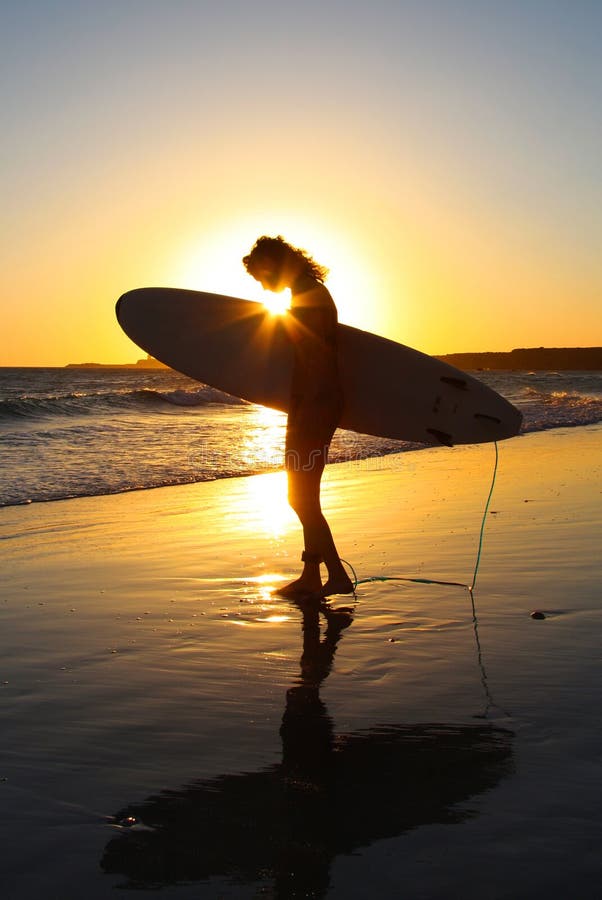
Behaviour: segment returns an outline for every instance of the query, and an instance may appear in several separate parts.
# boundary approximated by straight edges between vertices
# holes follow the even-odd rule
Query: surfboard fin
[[[501,420],[497,417],[489,415],[482,413],[475,413],[473,418],[485,420],[492,422],[496,424],[500,424]]]
[[[463,391],[467,391],[468,389],[467,382],[463,379],[451,376],[441,376],[440,381],[456,388]]]
[[[451,435],[436,429],[429,428],[426,429],[427,433],[432,435],[441,445],[452,447],[453,445],[453,441]]]

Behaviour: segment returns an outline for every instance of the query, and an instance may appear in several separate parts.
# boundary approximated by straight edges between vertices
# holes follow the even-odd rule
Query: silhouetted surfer
[[[290,245],[281,237],[273,238],[264,236],[258,239],[251,251],[243,260],[246,270],[266,289],[276,292],[291,288],[292,301],[287,323],[294,348],[294,359],[285,451],[285,466],[288,476],[288,497],[303,526],[305,548],[302,555],[304,567],[300,577],[277,592],[285,596],[313,595],[324,597],[331,594],[352,592],[353,586],[341,562],[329,527],[320,507],[320,482],[327,459],[328,449],[343,409],[343,396],[338,369],[336,340],[337,328],[337,311],[333,299],[323,283],[328,270],[317,264],[306,252]],[[325,562],[328,573],[327,582],[321,585],[320,562]]]

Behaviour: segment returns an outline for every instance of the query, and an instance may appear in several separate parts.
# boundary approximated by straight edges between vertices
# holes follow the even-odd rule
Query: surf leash
[[[495,451],[495,460],[491,482],[482,517],[476,559],[471,584],[452,581],[446,581],[420,577],[398,576],[373,576],[358,580],[357,574],[351,563],[345,560],[340,560],[347,565],[353,574],[354,582],[354,593],[357,585],[381,582],[400,581],[409,583],[438,585],[463,588],[467,590],[471,598],[472,621],[482,688],[486,703],[483,713],[475,715],[475,718],[487,719],[490,711],[498,708],[506,717],[510,716],[509,712],[495,702],[489,687],[479,635],[479,627],[474,595],[476,582],[481,560],[486,521],[496,481],[499,458],[498,444],[494,441]]]
[[[412,583],[460,587],[467,589],[472,596],[475,586],[481,560],[486,521],[496,481],[499,458],[498,444],[494,441],[495,453],[495,460],[491,483],[484,509],[480,528],[478,546],[471,584],[452,581],[445,581],[422,577],[398,576],[374,576],[358,579],[356,571],[349,561],[341,559],[344,564],[348,566],[353,575],[354,583],[353,587],[354,591],[358,585],[372,583],[395,581],[400,581]],[[474,597],[473,599],[473,610],[474,608]]]

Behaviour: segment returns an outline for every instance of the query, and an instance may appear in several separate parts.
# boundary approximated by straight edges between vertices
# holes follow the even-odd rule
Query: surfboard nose
[[[118,321],[121,325],[120,314],[120,308],[122,301],[126,295],[124,294],[119,297],[119,298],[116,303],[115,310],[116,316]]]
[[[116,302],[115,310],[117,319],[122,328],[127,332],[126,324],[132,313],[141,302],[154,293],[153,289],[143,288],[135,288],[122,294]],[[129,316],[126,311],[129,310]]]

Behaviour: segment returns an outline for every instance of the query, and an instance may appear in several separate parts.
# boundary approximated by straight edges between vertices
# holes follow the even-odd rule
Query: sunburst
[[[263,304],[270,313],[276,316],[285,314],[290,307],[291,301],[291,294],[289,289],[277,293],[266,291],[262,299]]]

